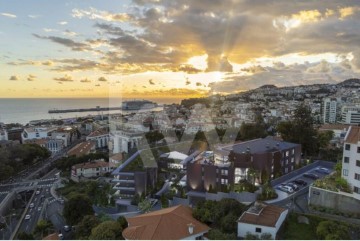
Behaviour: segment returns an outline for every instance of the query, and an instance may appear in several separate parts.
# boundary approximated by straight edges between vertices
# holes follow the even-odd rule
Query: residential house
[[[184,240],[182,239],[191,240],[199,240],[204,238],[204,235],[211,229],[206,225],[193,218],[191,208],[181,205],[171,207],[133,217],[127,217],[128,227],[123,230],[122,235],[127,240]]]
[[[22,140],[22,143],[25,143],[25,141],[33,139],[42,139],[50,137],[52,132],[56,130],[58,128],[56,127],[29,127],[24,129],[21,136]]]
[[[271,234],[272,239],[276,239],[279,230],[285,220],[289,210],[276,206],[270,205],[260,202],[255,202],[250,208],[241,215],[237,222],[237,237],[244,238],[248,233],[254,235],[258,235],[259,237],[263,234]]]
[[[78,181],[82,178],[88,178],[101,176],[107,173],[111,172],[115,169],[115,165],[113,163],[107,162],[106,163],[103,159],[101,160],[88,162],[76,164],[71,167],[71,176],[72,180],[77,181]]]

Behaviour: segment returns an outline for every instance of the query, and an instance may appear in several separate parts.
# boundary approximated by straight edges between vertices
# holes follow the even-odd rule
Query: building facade
[[[270,179],[292,172],[295,168],[296,164],[299,164],[301,157],[301,145],[287,142],[277,141],[272,138],[264,138],[221,147],[213,152],[203,152],[191,161],[187,163],[187,185],[189,190],[203,192],[211,189],[220,190],[224,189],[224,186],[231,186],[238,183],[242,180],[249,179],[252,171],[256,171],[259,175],[255,182],[259,183],[263,182],[262,178],[266,176]]]
[[[95,141],[96,143],[96,148],[104,148],[108,146],[109,138],[109,132],[105,130],[97,130],[89,134],[86,138],[87,141]]]
[[[360,106],[358,105],[346,105],[348,106],[343,106],[341,109],[341,122],[344,124],[360,124]]]
[[[360,200],[360,126],[351,126],[348,131],[345,138],[344,145],[343,153],[342,168],[342,172],[341,174],[343,178],[347,180],[347,181],[351,186],[353,190],[353,197]]]
[[[323,100],[322,107],[322,119],[323,123],[335,123],[337,122],[340,110],[340,105],[339,101],[335,98],[326,98]]]

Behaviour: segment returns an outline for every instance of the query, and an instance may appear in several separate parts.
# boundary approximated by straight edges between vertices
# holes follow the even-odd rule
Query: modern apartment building
[[[340,110],[340,103],[337,98],[326,98],[323,100],[322,107],[322,119],[323,123],[335,123],[339,120]]]
[[[341,122],[344,124],[360,124],[360,105],[346,105],[341,108]]]
[[[114,188],[119,195],[126,198],[131,198],[136,194],[140,195],[143,193],[147,193],[148,188],[152,188],[156,185],[157,175],[157,171],[158,167],[154,157],[150,149],[145,150],[141,150],[136,152],[129,158],[112,172],[112,175],[114,175],[113,183],[115,183]]]
[[[259,173],[259,177],[255,181],[259,183],[262,182],[261,177],[266,175],[271,179],[289,173],[295,169],[295,165],[300,162],[301,154],[301,145],[293,143],[278,141],[269,136],[268,138],[258,139],[239,143],[227,146],[220,147],[213,152],[208,151],[204,152],[197,156],[191,161],[187,163],[187,185],[189,190],[201,192],[208,191],[211,189],[220,190],[227,186],[235,184],[241,180],[248,179],[250,169]]]
[[[351,126],[348,131],[345,138],[344,145],[343,153],[342,168],[342,177],[348,181],[351,186],[353,190],[353,197],[360,200],[360,126]]]

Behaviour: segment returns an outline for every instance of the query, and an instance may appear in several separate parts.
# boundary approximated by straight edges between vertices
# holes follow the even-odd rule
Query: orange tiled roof
[[[205,232],[211,229],[206,225],[198,221],[192,217],[192,212],[191,208],[181,205],[177,206],[163,209],[134,217],[130,218],[127,218],[128,224],[129,225],[123,232],[123,238],[130,240],[174,240],[183,239],[187,237]],[[192,235],[189,232],[189,224],[192,224],[194,227]]]
[[[349,132],[346,137],[345,141],[346,143],[357,144],[360,140],[360,127],[358,126],[353,126],[349,127],[351,128]]]
[[[252,224],[260,225],[262,226],[275,227],[276,224],[280,216],[286,209],[279,207],[271,205],[263,205],[266,207],[263,207],[263,208],[259,214],[255,214],[248,211],[244,212],[242,216],[239,218],[238,222]]]

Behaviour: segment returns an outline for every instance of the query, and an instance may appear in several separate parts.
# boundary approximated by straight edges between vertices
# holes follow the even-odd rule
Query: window
[[[262,231],[262,229],[260,228],[255,228],[255,232],[257,233],[261,233]]]
[[[290,156],[289,155],[289,151],[286,151],[286,157]]]
[[[228,170],[224,169],[221,170],[221,175],[223,175],[227,176],[228,174]]]
[[[288,168],[285,168],[285,173],[288,173]]]
[[[348,170],[347,169],[343,169],[343,176],[348,176]]]
[[[294,157],[292,157],[291,160],[292,164],[294,161]]]
[[[360,180],[360,174],[356,173],[355,174],[354,178],[357,180]]]
[[[295,153],[295,149],[292,149],[292,155],[296,154]]]
[[[228,184],[228,180],[226,179],[221,179],[221,184]]]
[[[288,165],[288,159],[287,159],[285,164]]]
[[[349,157],[344,157],[344,163],[349,163]]]
[[[360,147],[358,145],[357,149],[357,153],[360,153]]]
[[[350,144],[345,144],[345,150],[350,150]]]
[[[360,160],[356,160],[356,166],[360,167]]]
[[[360,188],[355,186],[354,187],[354,192],[358,194],[360,194]]]

